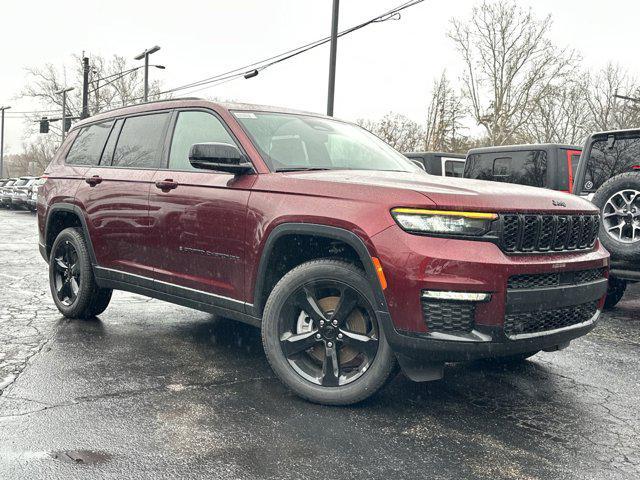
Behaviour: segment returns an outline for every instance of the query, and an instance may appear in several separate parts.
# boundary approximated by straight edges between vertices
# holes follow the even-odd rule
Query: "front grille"
[[[590,302],[585,304],[542,311],[511,314],[506,315],[505,319],[504,328],[505,334],[510,337],[516,335],[523,334],[538,333],[575,325],[588,321],[597,312],[597,302]]]
[[[507,289],[526,289],[550,287],[562,285],[571,285],[587,283],[604,278],[604,268],[593,269],[577,271],[558,272],[537,274],[525,274],[510,276],[507,283]]]
[[[597,237],[599,225],[599,217],[595,215],[548,215],[526,214],[502,214],[500,218],[500,246],[507,253],[534,252],[552,252],[578,250],[592,248]]]
[[[427,301],[423,299],[422,304],[423,313],[425,321],[430,332],[455,333],[467,333],[473,330],[474,324],[475,304],[471,302],[437,301]]]

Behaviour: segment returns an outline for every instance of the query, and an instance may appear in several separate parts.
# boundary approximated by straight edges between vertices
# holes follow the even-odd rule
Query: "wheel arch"
[[[285,223],[279,225],[272,230],[264,244],[261,254],[254,285],[253,306],[253,315],[261,317],[268,294],[275,284],[270,286],[267,276],[269,267],[278,243],[289,237],[304,237],[339,242],[349,247],[355,254],[366,275],[372,286],[376,299],[376,309],[387,311],[386,301],[376,271],[370,252],[362,238],[350,231],[342,228],[318,224],[302,223]]]
[[[44,237],[44,245],[41,245],[41,252],[46,261],[48,262],[54,240],[60,232],[66,228],[73,227],[80,228],[83,232],[90,257],[92,265],[96,265],[96,258],[91,239],[84,214],[80,207],[76,205],[68,203],[56,203],[50,207],[46,217]]]

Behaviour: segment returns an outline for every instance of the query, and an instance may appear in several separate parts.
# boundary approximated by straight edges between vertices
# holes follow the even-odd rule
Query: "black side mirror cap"
[[[191,146],[189,154],[189,161],[194,168],[221,171],[239,175],[255,171],[252,165],[242,152],[234,145],[223,143],[209,142],[211,143],[199,143]]]

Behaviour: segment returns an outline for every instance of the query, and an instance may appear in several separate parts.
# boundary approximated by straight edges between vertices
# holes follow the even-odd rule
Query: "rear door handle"
[[[166,180],[156,182],[156,184],[155,184],[157,188],[162,190],[163,191],[167,191],[178,188],[178,182],[176,182],[171,179],[164,179]]]
[[[96,186],[96,185],[101,183],[103,179],[98,175],[93,175],[95,176],[85,178],[86,183],[87,183],[92,187]]]

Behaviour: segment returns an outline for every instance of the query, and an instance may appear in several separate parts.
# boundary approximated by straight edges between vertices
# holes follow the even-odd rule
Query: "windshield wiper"
[[[331,170],[330,168],[322,167],[289,167],[285,168],[282,168],[274,170],[277,172],[286,172],[307,171],[322,171]]]

